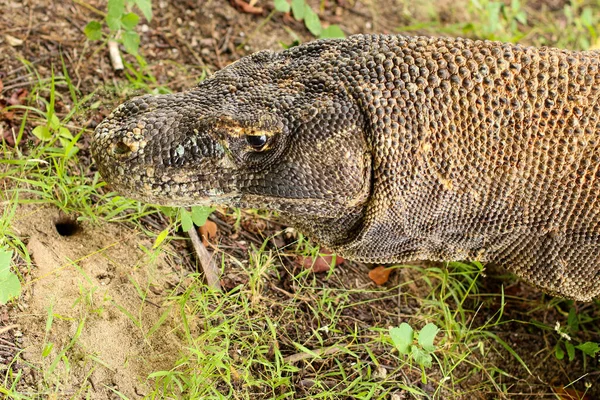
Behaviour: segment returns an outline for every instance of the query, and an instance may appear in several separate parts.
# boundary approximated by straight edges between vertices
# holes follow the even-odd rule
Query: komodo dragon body
[[[593,52],[577,52],[462,39],[372,35],[357,35],[344,40],[318,40],[280,52],[262,51],[235,62],[185,93],[137,97],[121,105],[97,127],[92,150],[102,176],[123,194],[145,201],[169,205],[218,205],[275,210],[281,217],[345,257],[372,263],[405,262],[411,260],[476,260],[498,264],[550,293],[585,301],[600,295],[600,54]]]

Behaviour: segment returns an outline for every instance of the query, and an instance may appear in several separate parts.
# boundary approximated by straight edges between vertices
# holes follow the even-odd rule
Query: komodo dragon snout
[[[276,210],[282,218],[347,258],[380,263],[404,262],[412,260],[479,260],[500,265],[547,292],[580,300],[590,300],[600,294],[600,55],[596,52],[576,52],[547,48],[538,49],[505,43],[448,38],[410,37],[395,35],[357,35],[344,40],[321,40],[278,52],[260,52],[232,64],[185,93],[138,97],[118,107],[96,130],[92,150],[102,176],[124,195],[155,203],[174,205],[213,204]]]

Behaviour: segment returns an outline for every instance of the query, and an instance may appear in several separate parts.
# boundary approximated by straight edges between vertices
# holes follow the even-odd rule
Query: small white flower
[[[557,333],[558,333],[560,337],[568,341],[571,341],[571,337],[566,333],[561,331],[560,328],[560,323],[561,322],[557,321],[554,328]]]
[[[318,331],[321,331],[326,333],[327,335],[329,332],[329,326],[327,325],[324,326],[318,329]]]

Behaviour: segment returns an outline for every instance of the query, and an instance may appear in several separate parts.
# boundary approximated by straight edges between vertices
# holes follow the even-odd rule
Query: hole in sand
[[[55,228],[59,235],[66,237],[72,236],[78,233],[81,229],[78,223],[75,219],[67,217],[62,217],[54,221]]]

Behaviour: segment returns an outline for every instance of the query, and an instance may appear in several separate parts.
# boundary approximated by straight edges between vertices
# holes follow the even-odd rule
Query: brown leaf
[[[262,15],[263,13],[263,8],[261,7],[257,7],[251,4],[247,3],[242,0],[232,0],[234,5],[243,12],[245,13],[257,15]]]
[[[565,388],[561,386],[553,386],[553,389],[559,400],[592,400],[592,397],[584,393],[571,388]]]
[[[252,233],[259,234],[266,230],[267,228],[267,223],[262,219],[254,219],[250,218],[246,219],[244,218],[241,222],[241,227],[247,232]]]
[[[0,76],[0,92],[2,91],[4,86],[3,87],[3,82]]]
[[[15,145],[15,139],[10,129],[6,130],[3,129],[1,125],[0,126],[0,136],[5,143],[10,147],[14,147]]]
[[[16,47],[21,46],[24,42],[23,40],[7,34],[6,33],[5,38],[7,43],[12,47]]]
[[[23,88],[21,88],[13,92],[13,93],[8,101],[8,104],[13,105],[22,105],[24,101],[28,94],[27,90]]]
[[[313,258],[309,256],[307,257],[298,257],[298,263],[302,265],[304,269],[309,269],[316,273],[322,272],[326,272],[330,270],[334,254],[330,251],[322,248],[320,254],[313,263]],[[345,260],[341,256],[337,255],[336,257],[335,264],[336,266],[342,264]]]
[[[217,233],[217,226],[215,222],[209,220],[208,219],[204,225],[198,228],[199,233],[202,239],[202,241],[205,247],[209,245],[208,241],[209,239],[211,240],[215,238]]]
[[[378,266],[370,271],[368,275],[371,280],[378,285],[382,285],[386,283],[389,279],[389,276],[393,269],[394,268],[386,268],[382,266]]]
[[[15,116],[15,111],[13,110],[10,111],[0,112],[0,118],[1,118],[8,121],[13,121]]]

